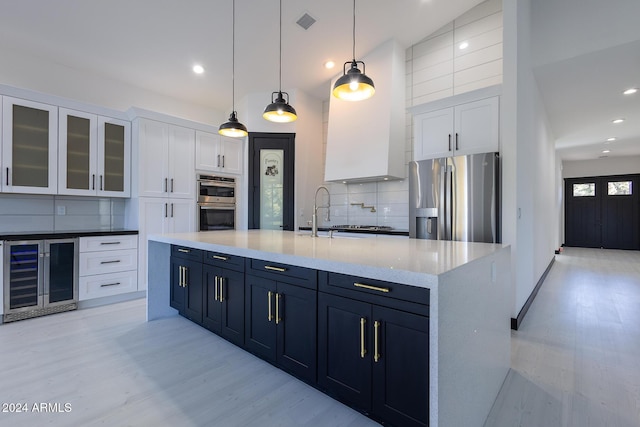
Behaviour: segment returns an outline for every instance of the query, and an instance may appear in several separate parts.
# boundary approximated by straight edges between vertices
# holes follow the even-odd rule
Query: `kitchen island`
[[[428,374],[428,426],[482,426],[510,366],[510,248],[503,245],[393,238],[380,236],[364,239],[349,237],[312,237],[304,233],[258,230],[156,235],[149,237],[149,253],[147,319],[151,320],[178,314],[171,306],[172,252],[177,247],[190,248],[208,253],[246,259],[247,287],[252,269],[259,265],[267,269],[301,269],[300,277],[308,280],[308,271],[318,272],[306,287],[313,288],[317,279],[318,311],[318,381],[321,389],[326,355],[323,345],[328,343],[326,336],[326,310],[319,307],[332,297],[347,301],[359,298],[376,308],[385,297],[395,311],[421,315],[428,330],[428,354],[424,358],[425,369]],[[361,324],[361,358],[369,358],[374,352],[375,361],[385,365],[385,343],[391,342],[389,334],[382,337],[383,353],[379,355],[376,320],[375,351],[364,349],[373,333],[364,332],[365,315]],[[341,284],[353,278],[376,285],[364,284],[364,289],[343,289]],[[256,281],[268,281],[272,271],[260,273]],[[219,281],[216,275],[216,301]],[[271,318],[271,299],[269,299],[269,318]],[[358,287],[363,285],[356,280],[353,285]],[[362,297],[352,295],[362,291]],[[247,293],[247,308],[251,296]]]

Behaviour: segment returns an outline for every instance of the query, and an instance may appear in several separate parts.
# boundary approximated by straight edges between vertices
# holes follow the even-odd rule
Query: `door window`
[[[573,183],[573,197],[595,197],[596,193],[596,187],[595,183]]]
[[[632,181],[609,181],[608,184],[607,193],[609,196],[628,195],[632,195]]]

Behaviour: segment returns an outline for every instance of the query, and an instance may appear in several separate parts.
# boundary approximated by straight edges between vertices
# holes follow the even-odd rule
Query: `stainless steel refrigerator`
[[[501,243],[500,206],[499,153],[485,153],[410,162],[409,167],[409,232],[411,238],[496,243]]]

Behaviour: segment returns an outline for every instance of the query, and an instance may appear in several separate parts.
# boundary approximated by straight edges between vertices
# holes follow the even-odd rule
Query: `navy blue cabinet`
[[[346,290],[350,297],[319,291],[318,302],[318,386],[328,394],[379,420],[394,426],[429,426],[429,328],[428,305],[416,304],[409,300],[428,302],[428,290],[348,276],[321,272],[320,291]]]
[[[202,266],[202,251],[195,249],[177,246],[172,246],[171,263],[171,281],[170,306],[178,310],[181,315],[201,325],[203,321],[204,300],[203,295]]]
[[[245,281],[245,345],[246,349],[313,385],[316,381],[317,365],[317,336],[316,332],[317,318],[317,271],[287,265],[267,263],[256,260],[247,260],[249,265]]]

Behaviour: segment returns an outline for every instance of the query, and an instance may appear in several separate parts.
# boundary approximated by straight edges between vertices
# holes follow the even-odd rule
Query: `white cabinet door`
[[[244,139],[240,139],[221,136],[220,139],[220,152],[222,153],[221,164],[221,171],[234,174],[241,174],[243,169],[243,143]]]
[[[97,160],[98,124],[97,115],[63,108],[59,108],[58,139],[58,194],[94,196],[97,194],[98,182]]]
[[[169,230],[166,232],[175,233],[192,232],[196,231],[196,205],[195,201],[183,199],[169,199]]]
[[[97,195],[111,197],[129,197],[131,182],[131,124],[127,121],[99,116],[98,120],[97,165]]]
[[[220,149],[220,135],[200,131],[196,131],[196,143],[195,166],[196,170],[209,171],[219,171]]]
[[[499,97],[493,97],[460,105],[455,108],[455,147],[456,155],[462,155],[489,152],[499,152]]]
[[[434,111],[417,115],[414,118],[414,135],[415,153],[414,160],[420,160],[451,156],[453,153],[453,146],[454,108],[447,108],[440,110]]]
[[[452,156],[482,153],[499,151],[499,98],[497,96],[442,109],[414,115],[414,161]]]
[[[182,198],[195,200],[195,188],[196,184],[195,167],[195,130],[169,125],[168,164],[168,195],[172,198]]]
[[[196,131],[196,164],[195,166],[197,170],[235,174],[241,174],[243,169],[243,140],[239,140],[235,138],[226,137],[215,134],[200,131]]]
[[[150,197],[166,197],[167,193],[168,179],[168,151],[169,139],[168,137],[169,125],[164,123],[145,119],[139,119],[139,153],[138,168],[139,196]]]
[[[3,97],[2,126],[2,166],[3,192],[41,194],[56,194],[57,190],[58,132],[58,108],[54,106],[10,97]]]

